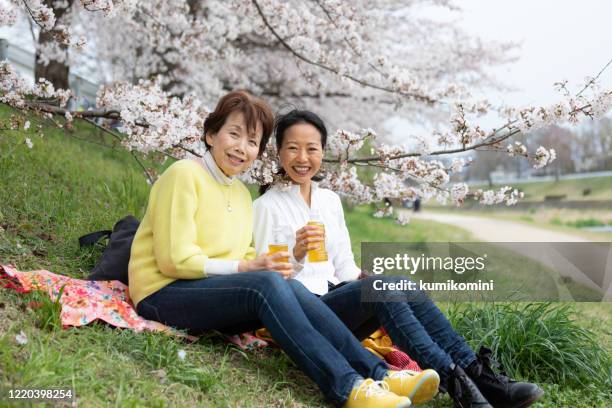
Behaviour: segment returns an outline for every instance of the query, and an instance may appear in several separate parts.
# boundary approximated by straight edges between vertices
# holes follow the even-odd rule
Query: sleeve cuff
[[[238,273],[239,260],[208,259],[204,263],[204,271],[206,275],[226,275]]]
[[[303,261],[297,261],[291,254],[290,260],[293,266],[294,272],[296,274],[300,272],[301,272],[304,267],[305,257],[301,260]]]

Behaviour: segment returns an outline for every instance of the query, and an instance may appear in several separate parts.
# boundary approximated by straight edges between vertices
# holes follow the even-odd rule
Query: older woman
[[[248,169],[265,145],[272,131],[273,117],[269,106],[242,90],[224,95],[204,123],[207,151],[201,162],[181,160],[171,165],[152,186],[146,213],[133,241],[129,266],[129,291],[140,316],[195,333],[214,329],[230,334],[243,332],[265,326],[280,346],[298,366],[315,381],[327,398],[346,407],[408,407],[411,401],[390,391],[388,386],[363,377],[354,367],[366,366],[383,369],[381,365],[373,365],[367,353],[350,362],[313,326],[285,278],[292,274],[292,265],[281,260],[290,255],[286,252],[256,255],[250,244],[252,239],[252,204],[249,192],[235,176]],[[329,309],[321,307],[318,314],[324,326],[334,331],[346,347],[360,347],[359,342]]]
[[[406,301],[361,302],[362,290],[372,286],[372,279],[356,280],[361,273],[354,260],[348,231],[344,219],[343,210],[338,194],[320,187],[313,180],[321,167],[327,135],[327,130],[322,120],[313,112],[294,110],[277,119],[275,134],[281,167],[290,186],[274,185],[255,201],[255,241],[258,254],[264,252],[273,239],[275,229],[282,228],[293,232],[296,236],[290,246],[291,259],[299,273],[294,277],[311,291],[304,290],[302,285],[293,285],[296,297],[308,315],[309,309],[320,310],[323,303],[335,313],[357,337],[363,338],[382,325],[393,341],[418,362],[420,366],[433,368],[440,374],[443,388],[448,391],[458,407],[503,407],[525,408],[535,402],[544,392],[534,384],[516,382],[503,375],[496,374],[490,367],[490,351],[483,349],[478,357],[460,335],[455,332],[446,318],[424,292],[406,291]],[[325,226],[325,246],[329,260],[322,262],[305,262],[307,251],[316,250],[322,242],[321,227],[308,225],[314,211]],[[376,276],[377,280],[393,281],[404,277]],[[319,330],[333,342],[334,333]]]

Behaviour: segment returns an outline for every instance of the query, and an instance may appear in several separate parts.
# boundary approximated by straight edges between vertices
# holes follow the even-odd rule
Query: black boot
[[[492,358],[492,351],[484,347],[481,347],[476,361],[466,368],[466,372],[476,384],[482,393],[495,408],[525,408],[530,406],[544,394],[544,391],[535,384],[526,382],[518,382],[509,378],[503,371],[503,367],[497,363]],[[499,369],[499,374],[493,370],[492,366]]]
[[[464,371],[461,367],[453,364],[446,383],[442,388],[447,392],[453,400],[455,408],[493,408],[481,393],[476,385]]]

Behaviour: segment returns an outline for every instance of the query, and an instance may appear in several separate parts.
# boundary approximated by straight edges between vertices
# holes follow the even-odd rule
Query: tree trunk
[[[37,83],[41,77],[51,82],[56,89],[69,89],[69,66],[65,63],[52,60],[46,65],[42,64],[39,60],[40,52],[37,50],[36,54],[34,75]],[[47,6],[52,8],[56,17],[56,26],[60,24],[62,17],[69,11],[72,6],[73,0],[68,0],[68,8],[57,8],[53,7],[54,0],[45,0],[43,3]],[[39,32],[38,43],[39,47],[47,43],[54,41],[55,31],[41,31]],[[62,50],[68,50],[66,45],[59,45]]]

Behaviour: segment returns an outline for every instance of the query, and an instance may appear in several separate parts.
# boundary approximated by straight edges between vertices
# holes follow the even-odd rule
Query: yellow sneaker
[[[440,382],[440,378],[437,372],[432,369],[427,369],[421,372],[417,372],[409,370],[395,371],[390,370],[388,375],[382,381],[387,384],[390,391],[398,395],[405,396],[411,399],[414,404],[420,404],[429,401],[438,393],[438,389]]]
[[[411,406],[410,398],[399,396],[389,391],[389,386],[385,383],[381,381],[375,381],[371,379],[366,379],[358,386],[354,387],[343,408],[407,408]]]

